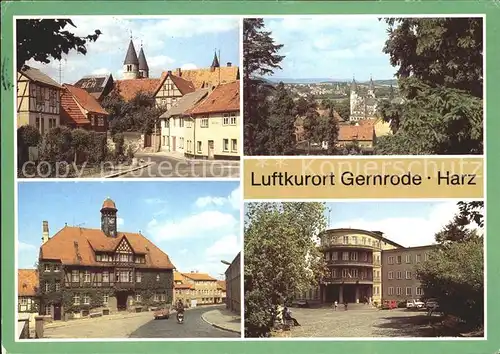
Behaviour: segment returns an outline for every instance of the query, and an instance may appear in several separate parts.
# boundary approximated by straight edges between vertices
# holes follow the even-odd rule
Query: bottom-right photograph
[[[483,200],[434,200],[430,201],[318,202],[245,202],[244,257],[244,303],[245,337],[320,338],[485,337],[484,319],[485,297],[484,290],[485,274],[484,251],[485,223],[485,208]]]

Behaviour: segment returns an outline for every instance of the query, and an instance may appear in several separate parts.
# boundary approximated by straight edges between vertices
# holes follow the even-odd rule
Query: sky
[[[385,80],[394,78],[396,69],[390,65],[389,56],[381,52],[388,37],[386,23],[378,20],[376,16],[321,16],[305,18],[296,17],[274,18],[264,18],[265,30],[271,31],[276,44],[284,44],[279,54],[287,56],[281,63],[282,69],[275,71],[274,78],[292,78],[296,79],[315,78],[350,79],[354,76],[358,81],[368,81],[373,74],[373,79]]]
[[[131,232],[140,232],[168,254],[173,263],[179,271],[188,272],[195,270],[206,272],[219,279],[223,279],[227,265],[222,264],[221,260],[231,262],[241,249],[240,210],[240,191],[238,182],[153,182],[20,182],[18,188],[18,268],[32,268],[37,259],[42,236],[42,221],[47,220],[51,237],[67,224],[89,228],[100,228],[100,209],[104,200],[109,197],[114,201],[118,210],[118,231]]]
[[[385,237],[405,247],[423,246],[435,243],[435,234],[441,230],[453,217],[458,211],[457,201],[435,202],[406,202],[378,201],[376,202],[352,202],[326,203],[331,213],[326,212],[326,217],[330,219],[330,228],[355,228],[373,231],[382,231]]]
[[[98,28],[102,33],[96,42],[89,43],[87,47],[88,51],[86,55],[79,54],[75,51],[70,52],[61,63],[63,83],[74,83],[86,75],[112,73],[115,79],[122,78],[123,63],[129,43],[131,33],[138,55],[142,41],[143,47],[150,70],[149,78],[159,78],[162,71],[173,70],[177,68],[189,69],[207,67],[211,66],[215,49],[220,50],[222,66],[229,62],[239,66],[239,19],[235,17],[195,17],[177,16],[154,19],[132,19],[124,17],[108,16],[80,16],[71,18],[76,27],[66,26],[65,30],[69,30],[77,35],[84,36],[91,34]],[[32,61],[27,64],[40,69],[55,80],[59,82],[59,61],[52,60],[48,65]]]

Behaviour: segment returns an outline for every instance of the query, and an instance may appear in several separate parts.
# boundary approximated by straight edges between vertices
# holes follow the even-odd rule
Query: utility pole
[[[328,213],[328,227],[330,227],[331,215],[331,211],[332,211],[331,207],[327,207]]]
[[[61,60],[59,60],[59,84],[62,84],[62,69]]]
[[[219,65],[219,69],[218,67],[219,73],[219,78],[218,82],[220,86],[221,82],[221,65],[222,61],[221,63],[220,48],[219,51],[219,56],[218,54],[219,58],[218,57]]]

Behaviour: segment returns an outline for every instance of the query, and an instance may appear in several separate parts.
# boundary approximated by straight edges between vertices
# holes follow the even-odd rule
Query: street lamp
[[[221,260],[221,264],[222,263],[229,266],[231,265],[231,263],[227,261],[223,260]]]

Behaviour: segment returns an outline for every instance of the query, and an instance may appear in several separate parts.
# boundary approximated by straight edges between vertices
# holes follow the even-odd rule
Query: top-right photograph
[[[321,155],[482,155],[484,147],[483,79],[484,75],[484,17],[428,17],[382,18],[378,16],[303,16],[244,18],[243,40],[244,154],[250,156]]]

